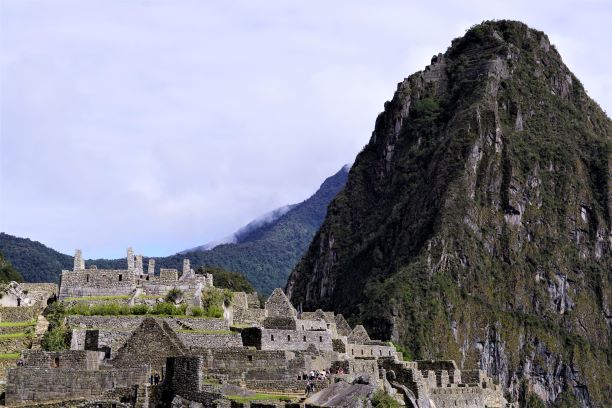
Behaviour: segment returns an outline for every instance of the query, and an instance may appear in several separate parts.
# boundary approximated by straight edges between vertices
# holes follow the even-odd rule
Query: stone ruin
[[[194,297],[197,288],[213,287],[212,275],[197,275],[190,267],[189,260],[184,260],[182,273],[180,277],[177,269],[160,269],[159,274],[155,275],[155,259],[149,259],[147,271],[144,270],[142,255],[134,255],[133,248],[127,248],[127,269],[99,269],[93,265],[87,269],[80,249],[75,251],[73,270],[62,270],[59,299],[76,298],[91,296],[132,296],[137,290],[140,294],[164,296],[172,289],[176,288]]]
[[[223,318],[206,318],[191,316],[152,317],[147,315],[107,316],[68,315],[64,323],[71,331],[71,350],[60,351],[24,350],[21,356],[21,365],[8,369],[5,397],[6,406],[35,406],[51,402],[86,407],[303,407],[360,406],[378,390],[384,390],[403,406],[416,408],[471,407],[507,407],[501,388],[481,370],[459,370],[454,361],[406,361],[391,343],[371,339],[363,325],[351,327],[342,315],[320,311],[298,313],[281,289],[275,289],[262,307],[256,293],[234,292]],[[128,249],[128,270],[86,269],[78,250],[73,271],[63,271],[59,295],[60,299],[82,296],[109,296],[129,294],[138,291],[159,295],[176,286],[190,291],[199,286],[202,291],[213,290],[212,277],[195,275],[186,260],[180,279],[176,270],[161,270],[159,276],[154,276],[154,262],[149,261],[147,273],[142,272],[142,259]],[[308,378],[311,372],[327,373],[314,380]],[[306,384],[312,384],[313,390],[306,396]],[[154,381],[155,373],[159,375],[159,384]],[[263,401],[261,394],[269,394]]]

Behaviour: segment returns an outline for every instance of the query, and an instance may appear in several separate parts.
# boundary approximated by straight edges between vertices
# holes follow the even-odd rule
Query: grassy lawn
[[[117,295],[113,296],[93,296],[75,297],[71,297],[63,299],[65,301],[84,301],[111,300],[115,300],[128,299],[131,297],[128,295]]]
[[[293,399],[288,396],[282,395],[262,394],[258,393],[251,396],[228,395],[226,398],[232,401],[243,403],[251,401],[271,400],[290,401]]]
[[[7,339],[12,339],[21,338],[30,337],[32,334],[24,332],[19,332],[21,333],[14,333],[4,334],[0,334],[0,340]]]
[[[11,359],[17,359],[20,357],[20,353],[0,353],[0,360]]]
[[[236,333],[229,330],[176,330],[177,332],[182,333],[204,334],[216,334],[225,335],[234,334]]]
[[[254,325],[250,324],[234,324],[230,326],[239,329],[241,329],[255,327]]]
[[[24,322],[0,322],[0,327],[25,327],[34,326],[36,325],[36,321],[26,321]]]

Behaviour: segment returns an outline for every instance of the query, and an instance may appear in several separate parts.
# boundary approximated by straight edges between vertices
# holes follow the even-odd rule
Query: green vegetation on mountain
[[[249,282],[244,276],[236,272],[228,271],[218,267],[201,267],[196,270],[196,274],[212,274],[213,278],[214,286],[218,288],[225,288],[237,292],[251,293],[255,291],[254,287]]]
[[[71,269],[73,266],[73,258],[47,247],[39,242],[24,238],[15,237],[5,233],[0,233],[0,250],[4,255],[12,264],[15,269],[20,272],[23,278],[27,282],[59,282],[59,276],[62,269]]]
[[[14,281],[21,282],[23,279],[21,275],[14,269],[10,261],[9,262],[0,251],[0,282],[9,282]]]
[[[284,286],[290,272],[307,248],[325,216],[328,204],[343,187],[348,175],[348,170],[345,167],[325,181],[314,195],[301,203],[292,206],[290,210],[276,219],[240,233],[238,237],[238,243],[220,245],[210,250],[194,250],[190,252],[156,258],[156,268],[175,268],[181,270],[183,258],[189,258],[194,269],[214,266],[237,272],[245,276],[258,292],[268,295],[274,288]],[[27,282],[58,282],[62,269],[73,269],[73,256],[64,255],[37,242],[0,233],[0,249],[21,273]],[[105,259],[86,260],[86,265],[96,265],[99,269],[112,268],[127,268],[126,260],[122,258],[113,260]]]
[[[539,401],[549,406],[612,406],[612,274],[611,221],[612,123],[598,105],[589,98],[579,80],[569,71],[545,34],[514,21],[485,22],[468,30],[465,36],[454,40],[447,52],[433,57],[431,65],[403,81],[378,118],[370,142],[357,157],[344,190],[331,202],[327,216],[309,249],[289,278],[287,290],[293,302],[310,309],[323,308],[342,313],[352,322],[363,322],[374,337],[391,339],[415,358],[452,358],[465,368],[483,368],[503,385],[510,398],[536,407]]]

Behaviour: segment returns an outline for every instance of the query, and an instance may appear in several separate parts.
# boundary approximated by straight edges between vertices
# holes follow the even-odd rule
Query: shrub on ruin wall
[[[200,317],[204,315],[204,310],[200,307],[193,307],[191,310],[191,314],[195,317]]]
[[[384,391],[380,390],[373,395],[371,400],[373,408],[400,408],[401,406],[397,401]]]
[[[56,351],[65,350],[69,348],[70,340],[70,331],[62,324],[54,327],[50,330],[45,333],[42,340],[41,345],[44,350],[51,351]]]
[[[211,288],[203,292],[202,297],[202,305],[204,310],[204,314],[209,317],[218,318],[223,317],[223,305],[229,305],[231,302],[233,294],[230,290],[224,289]]]
[[[172,288],[166,295],[165,300],[166,302],[175,303],[179,303],[182,301],[183,297],[183,291],[177,288]]]

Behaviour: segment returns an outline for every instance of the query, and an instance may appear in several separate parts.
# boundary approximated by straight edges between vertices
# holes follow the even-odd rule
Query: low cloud
[[[369,139],[376,117],[400,80],[427,65],[432,54],[445,51],[453,37],[461,36],[470,25],[492,18],[516,18],[547,32],[573,70],[604,109],[612,108],[610,56],[607,52],[612,14],[606,2],[450,2],[416,5],[412,2],[253,2],[212,3],[193,0],[174,1],[66,0],[5,0],[0,3],[0,231],[39,240],[66,253],[82,247],[88,257],[120,257],[129,244],[148,255],[165,255],[227,236],[262,213],[309,197],[324,179],[352,160]]]

